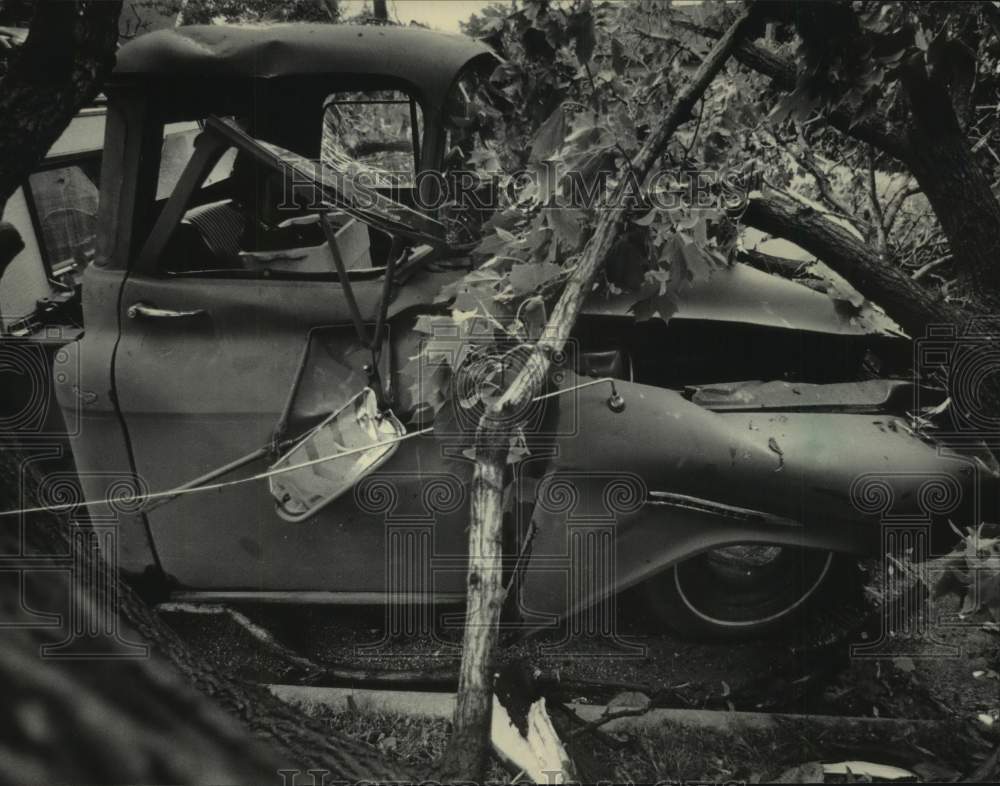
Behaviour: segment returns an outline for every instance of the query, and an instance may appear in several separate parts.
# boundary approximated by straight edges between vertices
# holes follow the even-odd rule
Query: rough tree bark
[[[274,780],[283,760],[272,747],[257,744],[232,720],[189,686],[158,657],[115,659],[113,652],[128,653],[108,631],[96,593],[101,583],[84,586],[76,582],[91,571],[96,554],[69,524],[51,516],[33,516],[22,523],[18,518],[0,518],[0,543],[9,569],[24,571],[22,590],[9,582],[0,596],[0,608],[4,625],[0,650],[0,684],[7,708],[0,729],[0,783],[104,782],[109,783],[251,782],[266,777]],[[93,650],[109,653],[105,659],[60,659],[42,656],[41,646],[58,644],[71,627],[17,627],[16,622],[26,623],[23,604],[42,610],[77,614],[85,629],[102,631],[88,642]],[[17,453],[8,449],[0,454],[0,506],[6,511],[20,502],[21,465]],[[75,562],[83,570],[68,572],[56,570],[75,546],[83,546]],[[124,626],[118,630],[129,642],[139,638]],[[12,558],[23,551],[32,555],[31,560]]]
[[[752,196],[742,217],[745,223],[769,234],[789,240],[823,261],[845,278],[865,297],[883,307],[889,315],[914,337],[923,335],[927,326],[933,324],[963,324],[969,315],[965,310],[944,301],[939,294],[914,281],[902,270],[886,263],[875,250],[842,226],[811,206],[776,193],[765,196]]]
[[[0,690],[7,699],[8,712],[0,726],[0,782],[185,783],[229,783],[278,782],[280,769],[327,771],[329,778],[348,782],[406,780],[427,776],[385,759],[378,751],[313,722],[262,688],[224,675],[198,656],[123,582],[109,572],[85,524],[77,525],[55,515],[33,514],[23,522],[17,517],[0,517],[0,548],[4,555],[31,554],[31,568],[24,571],[24,593],[10,587],[0,595],[0,621],[24,620],[23,602],[43,610],[66,608],[73,603],[81,629],[101,632],[88,642],[90,650],[128,652],[118,639],[150,645],[150,657],[53,658],[40,656],[40,646],[56,644],[67,634],[67,627],[3,627],[0,651]],[[22,482],[30,489],[37,480],[24,472],[16,450],[0,450],[0,510],[18,507]],[[55,570],[67,562],[65,555],[76,555],[73,570]],[[8,558],[6,567],[17,570],[28,561]],[[115,599],[118,608],[106,608]]]
[[[767,273],[776,273],[786,278],[793,279],[804,276],[811,263],[807,261],[776,256],[751,249],[738,251],[736,260]]]
[[[991,187],[990,179],[976,160],[967,136],[961,126],[949,91],[935,79],[929,77],[924,62],[920,59],[902,70],[902,81],[910,107],[911,121],[906,129],[907,143],[904,159],[933,208],[955,258],[956,269],[967,290],[977,301],[976,311],[996,313],[1000,306],[1000,266],[997,261],[1000,250],[1000,205]]]
[[[501,543],[504,479],[510,434],[518,428],[520,419],[540,391],[549,373],[553,356],[563,349],[583,304],[617,237],[627,210],[619,188],[608,210],[602,211],[593,230],[540,338],[521,370],[502,396],[482,416],[476,434],[476,463],[472,490],[469,567],[467,577],[467,614],[453,732],[440,767],[447,778],[481,781],[487,761],[492,693],[491,667],[504,591],[501,581]],[[640,180],[649,172],[678,127],[690,118],[692,110],[746,32],[750,20],[744,12],[712,48],[690,82],[676,97],[666,115],[629,165]]]

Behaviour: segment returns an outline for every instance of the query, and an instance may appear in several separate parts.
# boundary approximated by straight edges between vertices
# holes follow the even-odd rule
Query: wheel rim
[[[678,597],[691,613],[711,625],[730,628],[743,628],[761,625],[778,620],[793,613],[809,600],[824,581],[833,562],[833,553],[812,550],[754,544],[740,544],[706,552],[677,566],[673,572],[673,579]]]

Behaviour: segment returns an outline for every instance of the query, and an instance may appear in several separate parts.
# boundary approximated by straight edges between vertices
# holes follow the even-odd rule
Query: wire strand
[[[392,445],[433,432],[433,427],[428,427],[423,429],[392,439],[353,449],[333,455],[324,456],[289,466],[272,469],[244,478],[190,487],[183,485],[167,490],[114,499],[108,498],[47,506],[38,506],[0,512],[0,518],[44,512],[56,513],[102,505],[145,503],[154,500],[166,498],[175,498],[192,494],[213,491],[262,480],[375,449]],[[562,395],[581,389],[604,383],[614,383],[614,378],[607,377],[588,381],[568,388],[537,396],[531,401],[535,402]],[[143,512],[143,507],[139,507],[133,512],[138,513]]]
[[[57,505],[32,507],[8,511],[0,511],[0,518],[34,513],[51,512],[60,512],[103,505],[144,502],[167,497],[178,497],[196,493],[223,489],[234,486],[268,479],[268,478],[379,448],[393,445],[415,437],[425,435],[433,431],[433,426],[395,438],[332,455],[324,456],[297,464],[269,470],[244,478],[186,488],[182,486],[167,490],[117,499],[104,499]],[[142,512],[141,506],[135,512]]]

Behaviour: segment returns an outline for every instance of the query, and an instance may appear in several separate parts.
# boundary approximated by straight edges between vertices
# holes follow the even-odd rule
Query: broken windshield
[[[420,108],[415,100],[398,91],[385,90],[334,94],[327,99],[324,108],[321,150],[321,160],[337,169],[347,161],[354,161],[369,167],[383,177],[384,181],[398,187],[413,187],[419,165],[423,121]]]

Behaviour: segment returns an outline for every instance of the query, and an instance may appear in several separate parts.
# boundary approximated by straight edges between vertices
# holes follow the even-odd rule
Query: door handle
[[[139,301],[133,304],[127,309],[127,316],[131,319],[182,319],[205,316],[207,312],[203,309],[181,310],[162,309],[150,304]]]

